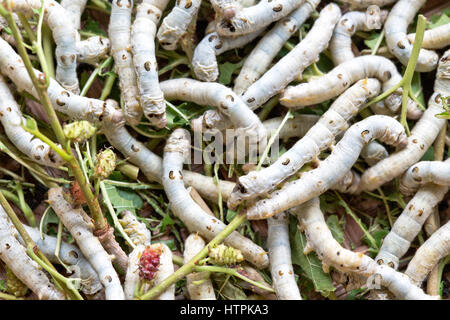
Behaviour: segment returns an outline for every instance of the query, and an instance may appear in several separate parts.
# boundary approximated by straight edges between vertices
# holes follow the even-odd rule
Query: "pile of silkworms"
[[[0,12],[0,264],[6,271],[6,284],[0,288],[0,299],[212,300],[241,298],[293,300],[324,299],[448,299],[450,250],[450,134],[447,130],[450,89],[450,23],[439,23],[425,12],[426,0],[259,0],[138,0],[4,0]],[[196,151],[201,153],[201,162],[192,162]],[[437,13],[448,18],[450,7]],[[422,12],[428,17],[424,32]],[[277,141],[278,151],[269,157]]]

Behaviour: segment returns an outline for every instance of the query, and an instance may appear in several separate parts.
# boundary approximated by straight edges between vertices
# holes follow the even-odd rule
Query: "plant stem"
[[[157,297],[166,290],[169,286],[185,277],[188,274],[192,272],[198,261],[204,258],[208,255],[209,248],[219,244],[230,234],[248,219],[245,214],[237,214],[233,220],[214,238],[194,257],[175,272],[168,277],[156,286],[151,289],[146,293],[137,299],[144,300],[149,300]]]
[[[408,96],[412,99],[417,103],[419,107],[424,108],[414,95],[411,84],[420,51],[426,25],[426,19],[423,15],[419,15],[417,25],[415,37],[413,46],[410,58],[403,77],[398,84],[388,90],[384,92],[380,95],[373,99],[364,106],[364,108],[369,106],[384,99],[397,90],[397,89],[402,88],[402,100],[401,117],[400,122],[405,128],[408,135],[410,134],[408,125],[406,119],[407,112],[407,108]]]
[[[278,95],[273,97],[267,102],[266,102],[262,108],[261,112],[258,115],[258,116],[262,122],[263,121],[268,117],[270,113],[277,104],[278,104],[279,100],[279,96]]]
[[[267,287],[260,283],[250,279],[246,277],[239,273],[236,269],[228,268],[217,266],[195,266],[194,269],[195,272],[201,272],[205,271],[209,272],[222,273],[234,276],[243,280],[257,287],[270,292],[275,293],[275,292],[276,291],[271,288]]]
[[[97,76],[98,76],[103,69],[107,67],[113,62],[113,58],[112,57],[108,57],[102,64],[95,68],[86,82],[80,94],[80,96],[85,96],[92,85]]]
[[[256,168],[256,172],[260,170],[268,155],[270,149],[276,138],[278,137],[281,130],[284,126],[288,119],[293,118],[291,109],[289,109],[284,118],[277,129],[276,130],[271,136],[263,153]]]
[[[19,207],[24,214],[27,220],[27,221],[31,227],[37,227],[37,223],[33,212],[26,202],[24,198],[24,195],[21,183],[17,181],[16,186],[16,191],[18,195],[19,205]]]
[[[108,97],[111,92],[112,88],[117,77],[118,76],[114,73],[109,73],[105,81],[103,89],[101,93],[100,100],[104,100]]]

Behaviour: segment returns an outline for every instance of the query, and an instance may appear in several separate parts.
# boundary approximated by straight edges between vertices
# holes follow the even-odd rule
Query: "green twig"
[[[414,42],[410,58],[403,77],[398,84],[386,91],[380,95],[373,99],[364,106],[367,107],[384,99],[397,90],[397,89],[402,88],[402,104],[400,122],[405,128],[408,135],[410,134],[408,125],[406,119],[407,111],[407,107],[408,97],[412,98],[423,110],[424,108],[414,95],[411,84],[418,58],[421,46],[426,25],[426,19],[423,15],[419,15]]]
[[[162,293],[170,286],[174,283],[182,279],[187,275],[192,272],[198,261],[206,257],[209,252],[209,248],[219,244],[230,234],[242,224],[246,221],[246,214],[237,214],[235,218],[213,239],[194,257],[175,272],[168,277],[156,286],[151,289],[143,295],[137,298],[141,300],[149,300],[158,297]]]

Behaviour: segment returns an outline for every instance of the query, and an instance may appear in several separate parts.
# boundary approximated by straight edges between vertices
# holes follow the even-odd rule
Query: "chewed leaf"
[[[339,221],[339,219],[337,215],[333,215],[329,216],[326,222],[334,238],[341,244],[343,243],[345,239],[344,232],[341,226],[343,223],[343,221]]]
[[[364,40],[365,45],[372,50],[374,49],[377,43],[378,42],[381,35],[381,33],[379,32],[372,32],[368,39]]]
[[[291,216],[290,221],[289,228],[292,258],[292,263],[300,266],[307,276],[313,283],[316,291],[320,292],[323,296],[328,297],[331,293],[335,291],[330,275],[325,273],[322,268],[322,263],[314,252],[307,255],[303,255],[303,250],[306,246],[306,238],[304,234],[300,233],[297,227],[297,219]]]
[[[128,190],[120,189],[106,183],[106,190],[112,204],[115,209],[117,214],[125,210],[129,210],[135,214],[137,210],[141,209],[143,205],[143,202],[139,195],[132,191]]]
[[[227,85],[231,83],[232,77],[234,71],[242,67],[243,63],[243,61],[240,62],[235,64],[229,62],[219,65],[219,71],[220,75],[218,81],[220,83],[224,85]]]
[[[441,14],[437,14],[432,16],[429,21],[430,22],[428,26],[429,28],[430,29],[431,29],[450,23],[450,9],[445,9]]]

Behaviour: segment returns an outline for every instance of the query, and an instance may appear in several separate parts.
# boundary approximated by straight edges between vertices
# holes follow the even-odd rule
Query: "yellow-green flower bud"
[[[8,293],[13,295],[17,297],[22,297],[26,295],[28,291],[28,289],[26,285],[19,279],[16,276],[7,266],[6,269],[6,289]]]
[[[94,175],[98,178],[102,180],[107,178],[114,170],[116,166],[116,156],[114,152],[110,149],[106,149],[97,155],[97,157]]]
[[[209,256],[213,264],[224,265],[234,265],[245,260],[240,250],[236,249],[232,247],[229,247],[223,244],[219,244],[209,249]]]
[[[71,123],[64,126],[64,135],[69,139],[75,142],[79,143],[84,141],[88,139],[94,135],[96,130],[96,127],[92,125],[89,121],[81,120],[83,121],[76,121]]]

